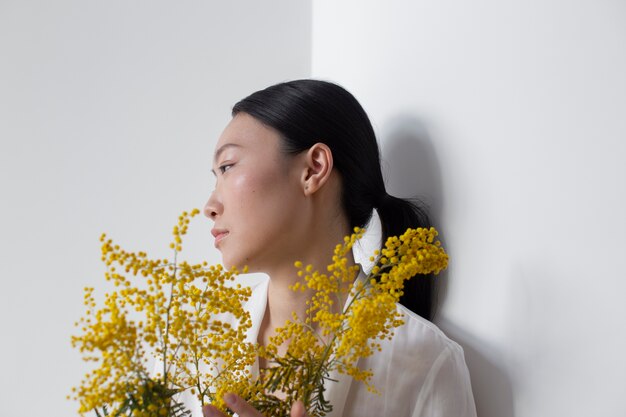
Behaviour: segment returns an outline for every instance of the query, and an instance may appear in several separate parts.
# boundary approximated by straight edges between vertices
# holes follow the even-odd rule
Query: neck
[[[327,273],[327,266],[331,263],[334,249],[337,244],[343,242],[344,233],[330,235],[321,233],[307,240],[306,244],[300,247],[300,258],[288,259],[283,263],[266,271],[270,277],[268,291],[267,308],[261,325],[258,342],[262,344],[267,344],[277,328],[283,326],[287,320],[291,320],[294,312],[301,319],[305,319],[307,306],[306,301],[310,300],[315,290],[294,291],[289,287],[298,282],[303,282],[304,278],[298,276],[294,263],[297,259],[305,265],[313,265],[313,270],[322,273]],[[349,267],[355,264],[352,253],[347,254]],[[343,309],[343,302],[335,304],[337,311]]]

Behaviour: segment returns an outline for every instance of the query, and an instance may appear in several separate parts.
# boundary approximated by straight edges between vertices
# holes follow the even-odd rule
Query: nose
[[[217,196],[215,191],[213,191],[210,196],[205,206],[203,211],[205,216],[214,221],[216,220],[217,216],[223,212],[223,206],[219,200],[218,196]]]

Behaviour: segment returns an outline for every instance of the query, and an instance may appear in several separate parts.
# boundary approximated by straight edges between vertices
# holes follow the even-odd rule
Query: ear
[[[329,147],[322,143],[316,143],[306,151],[305,160],[306,166],[301,179],[301,183],[303,187],[303,191],[306,196],[311,195],[320,189],[329,179],[333,166],[333,160],[332,153]]]

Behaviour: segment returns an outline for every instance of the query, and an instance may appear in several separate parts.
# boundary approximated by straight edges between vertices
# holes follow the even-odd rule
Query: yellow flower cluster
[[[417,274],[437,273],[447,266],[448,257],[436,239],[436,229],[409,229],[401,236],[389,238],[381,251],[370,259],[377,262],[366,280],[358,280],[359,267],[348,262],[354,243],[363,236],[364,230],[358,228],[335,248],[332,262],[324,272],[314,271],[312,266],[296,262],[297,274],[304,279],[292,287],[296,291],[306,291],[311,294],[304,318],[293,316],[264,347],[246,342],[246,335],[252,324],[249,314],[243,307],[251,294],[251,290],[233,283],[237,271],[204,263],[193,265],[177,260],[190,219],[200,212],[196,209],[188,213],[184,211],[173,231],[173,260],[151,259],[143,252],[126,252],[102,234],[102,260],[107,266],[105,277],[114,284],[115,290],[104,295],[102,306],[98,307],[93,288],[85,288],[86,315],[77,323],[82,333],[72,338],[72,344],[80,350],[85,360],[96,364],[70,396],[79,402],[81,415],[94,409],[97,415],[181,417],[189,412],[176,400],[176,394],[189,389],[203,404],[209,402],[226,412],[223,395],[229,392],[238,393],[266,415],[288,415],[293,401],[302,400],[310,417],[325,416],[333,407],[324,397],[324,383],[335,370],[364,382],[371,391],[372,370],[359,368],[357,362],[381,349],[381,342],[392,337],[394,329],[403,323],[396,307],[406,280]],[[253,379],[250,370],[259,355],[273,365]],[[147,369],[149,360],[156,360],[159,369],[155,375]],[[287,346],[285,355],[278,354],[282,346]]]
[[[379,258],[370,258],[377,263],[365,281],[355,280],[359,270],[359,265],[349,266],[347,255],[356,241],[363,236],[364,229],[356,228],[351,236],[345,238],[344,243],[336,246],[332,262],[324,273],[314,271],[311,265],[304,266],[300,261],[295,263],[299,276],[304,277],[304,282],[298,283],[291,288],[296,291],[314,290],[304,321],[295,317],[284,326],[276,330],[276,335],[260,354],[276,365],[268,370],[259,382],[267,390],[266,397],[274,391],[282,392],[284,398],[282,406],[277,406],[276,399],[255,404],[261,409],[268,410],[282,409],[282,415],[288,415],[288,407],[294,400],[303,400],[309,416],[323,416],[333,408],[323,398],[324,382],[335,369],[365,383],[370,391],[377,391],[370,383],[372,372],[368,369],[360,369],[357,365],[358,359],[368,357],[381,348],[380,341],[393,337],[393,330],[404,323],[396,308],[406,280],[417,274],[438,273],[447,266],[448,257],[436,237],[438,232],[434,229],[409,229],[401,236],[388,238],[383,250],[374,254]],[[283,357],[278,356],[278,348],[288,342],[287,354]],[[345,307],[339,305],[346,300]]]
[[[216,387],[223,385],[237,391],[243,386],[248,386],[249,367],[255,360],[253,345],[244,342],[246,333],[252,324],[249,313],[242,308],[250,294],[250,289],[236,286],[232,282],[238,271],[226,271],[220,266],[209,266],[205,263],[193,265],[177,261],[189,220],[200,212],[196,209],[189,213],[183,212],[173,232],[174,261],[148,259],[146,252],[126,252],[102,234],[102,260],[107,266],[106,279],[112,281],[116,290],[105,295],[103,306],[98,309],[93,288],[85,288],[86,315],[76,324],[83,331],[81,335],[72,337],[72,344],[80,350],[85,360],[95,362],[98,366],[86,375],[80,386],[73,389],[73,398],[80,403],[79,413],[102,410],[103,414],[143,416],[169,416],[182,415],[183,409],[173,398],[176,393],[189,389],[203,402],[221,399]],[[145,368],[150,358],[157,361],[161,369],[155,376]]]
[[[257,383],[263,387],[265,394],[262,400],[253,403],[259,410],[276,415],[288,415],[291,404],[298,399],[303,401],[310,417],[323,416],[333,408],[323,397],[324,383],[334,365],[333,357],[337,338],[347,317],[340,304],[347,296],[359,269],[357,265],[348,265],[348,253],[365,231],[361,229],[356,229],[354,234],[345,238],[343,243],[336,246],[333,257],[333,263],[328,266],[325,272],[314,271],[312,265],[304,266],[300,261],[294,262],[299,274],[305,281],[297,283],[291,288],[295,291],[313,290],[311,299],[307,301],[306,318],[301,321],[296,315],[282,327],[277,329],[268,346],[260,350],[258,354],[275,365],[266,370]],[[279,356],[279,347],[287,343],[287,351],[284,357]],[[281,393],[280,401],[273,393]]]
[[[403,235],[388,238],[382,251],[374,253],[380,257],[365,282],[356,282],[352,288],[352,299],[346,308],[344,326],[338,336],[334,355],[339,364],[338,369],[367,384],[370,390],[376,389],[368,384],[372,371],[359,369],[356,365],[357,359],[371,356],[376,350],[380,350],[380,341],[393,337],[393,329],[404,323],[396,309],[396,304],[402,295],[405,281],[418,274],[438,273],[447,266],[448,257],[436,237],[438,233],[434,228],[418,228],[416,229],[407,229]],[[377,260],[372,256],[371,261]]]

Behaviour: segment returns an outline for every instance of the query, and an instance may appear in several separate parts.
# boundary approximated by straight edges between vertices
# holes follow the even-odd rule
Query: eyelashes
[[[218,169],[220,172],[221,173],[223,174],[231,168],[234,164],[226,164],[219,166]]]

